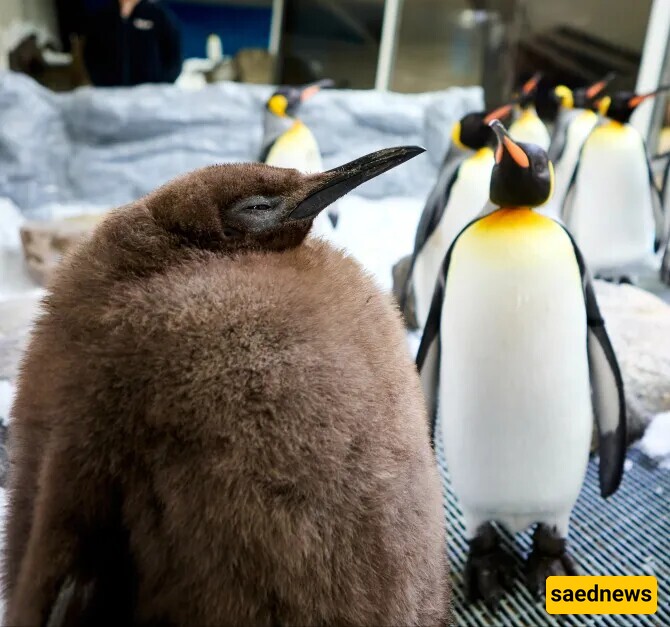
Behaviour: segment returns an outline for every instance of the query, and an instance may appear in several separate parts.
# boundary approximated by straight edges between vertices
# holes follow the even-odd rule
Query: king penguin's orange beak
[[[495,133],[498,141],[498,145],[495,154],[495,162],[500,164],[506,151],[517,165],[523,168],[528,168],[530,164],[529,158],[523,150],[509,135],[505,128],[499,120],[492,120],[489,125]]]
[[[542,72],[537,72],[522,86],[521,91],[522,95],[527,95],[531,93],[537,86],[542,77]]]
[[[329,79],[324,79],[317,82],[306,87],[302,90],[300,98],[301,102],[304,102],[310,99],[318,93],[321,89],[334,87],[335,84],[333,80]]]
[[[670,85],[666,85],[660,87],[653,91],[645,94],[637,95],[631,98],[628,102],[629,107],[634,108],[646,100],[653,97],[662,92],[670,89]]]
[[[611,72],[601,80],[593,84],[586,89],[586,94],[587,98],[592,99],[601,93],[614,78],[616,73]]]
[[[484,119],[484,123],[489,124],[494,120],[504,118],[510,113],[513,107],[513,104],[507,104],[498,108],[486,115]]]

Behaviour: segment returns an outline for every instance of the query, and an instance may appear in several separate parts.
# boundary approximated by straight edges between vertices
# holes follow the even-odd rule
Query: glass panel
[[[404,3],[400,24],[392,86],[395,90],[416,92],[458,85],[484,85],[489,104],[496,104],[506,99],[517,83],[535,71],[544,71],[547,84],[565,83],[577,86],[598,79],[610,70],[616,70],[618,77],[612,85],[614,89],[634,88],[652,0],[635,0],[635,10],[631,10],[630,0],[563,0],[559,2],[515,0],[409,0]]]
[[[335,80],[339,85],[357,88],[374,88],[384,6],[384,0],[286,0],[282,41],[279,57],[279,83],[298,84],[326,76]]]

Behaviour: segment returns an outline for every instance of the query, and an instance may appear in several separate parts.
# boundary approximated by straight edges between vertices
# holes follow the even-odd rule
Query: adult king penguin
[[[621,481],[625,450],[625,405],[621,376],[580,251],[561,224],[534,211],[551,193],[553,173],[545,151],[534,145],[515,142],[498,121],[492,123],[498,142],[490,186],[490,199],[501,208],[472,222],[461,233],[446,255],[418,354],[417,362],[433,419],[433,435],[438,407],[449,474],[463,511],[470,548],[465,577],[469,597],[496,604],[509,573],[492,521],[518,532],[537,522],[532,551],[528,559],[528,582],[533,592],[543,591],[546,575],[575,573],[575,567],[566,552],[569,519],[586,473],[594,415],[600,435],[600,487],[603,497],[613,494]]]
[[[13,414],[10,438],[11,469],[4,563],[5,625],[32,625],[59,623],[82,625],[443,625],[447,622],[448,590],[441,486],[429,439],[424,399],[397,310],[358,263],[324,241],[303,243],[316,216],[348,191],[424,151],[412,146],[379,151],[327,172],[310,175],[260,164],[219,165],[188,174],[108,216],[91,238],[62,262],[24,358]]]
[[[640,96],[630,92],[621,92],[602,98],[598,105],[600,114],[607,117],[606,122],[593,130],[584,143],[563,208],[562,217],[580,247],[591,270],[598,275],[609,278],[620,278],[626,275],[625,266],[642,262],[652,257],[664,232],[664,221],[660,195],[655,185],[643,138],[628,121],[639,104],[658,93],[660,89]]]
[[[296,169],[304,173],[314,173],[323,171],[321,154],[317,141],[310,129],[296,116],[302,104],[317,94],[321,89],[333,87],[335,83],[329,79],[325,79],[302,87],[282,86],[275,91],[266,103],[264,118],[264,134],[260,161],[272,166]],[[331,206],[314,221],[313,234],[332,239],[338,219],[337,207]]]
[[[467,223],[482,211],[488,200],[488,187],[494,163],[493,149],[495,137],[488,124],[491,120],[504,117],[510,113],[512,105],[505,105],[491,112],[474,112],[466,115],[452,128],[452,144],[460,149],[461,155],[457,156],[450,150],[451,158],[446,159],[440,172],[436,183],[428,198],[419,222],[400,310],[405,311],[408,300],[413,299],[417,323],[422,329],[427,318],[434,289],[442,261],[453,240]],[[467,151],[475,151],[470,156],[464,157]]]
[[[555,88],[554,94],[559,103],[559,111],[548,155],[555,168],[555,183],[554,192],[546,207],[552,216],[559,217],[571,181],[579,160],[581,149],[588,136],[598,123],[598,116],[596,112],[596,103],[614,75],[610,74],[603,79],[589,86],[572,90],[566,86],[560,85]]]
[[[536,73],[523,85],[517,98],[517,116],[515,120],[511,125],[509,129],[510,135],[517,141],[537,144],[545,150],[549,148],[551,138],[545,124],[538,116],[535,106],[535,100],[537,93],[537,88],[541,77],[541,73]]]

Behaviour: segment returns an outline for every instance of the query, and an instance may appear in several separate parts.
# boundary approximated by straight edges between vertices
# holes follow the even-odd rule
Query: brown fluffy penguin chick
[[[255,164],[217,166],[192,173],[109,215],[89,240],[64,260],[50,289],[23,362],[10,430],[10,496],[4,569],[7,609],[4,624],[34,626],[52,623],[105,625],[439,625],[447,622],[448,588],[441,492],[419,380],[407,351],[399,314],[358,263],[324,242],[305,237],[316,214],[350,189],[421,152],[412,148],[386,149],[325,173],[311,175]]]

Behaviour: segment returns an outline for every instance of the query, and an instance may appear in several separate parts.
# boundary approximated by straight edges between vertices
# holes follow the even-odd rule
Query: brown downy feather
[[[397,311],[356,262],[320,240],[303,240],[312,221],[286,223],[270,232],[249,232],[227,212],[237,201],[253,194],[280,196],[288,207],[328,174],[308,176],[260,165],[218,166],[193,173],[110,215],[81,247],[64,260],[46,298],[22,366],[10,433],[11,474],[4,570],[6,624],[215,625],[435,625],[447,623],[448,585],[440,482],[430,445],[422,395]],[[238,230],[232,240],[224,234],[231,224]]]

